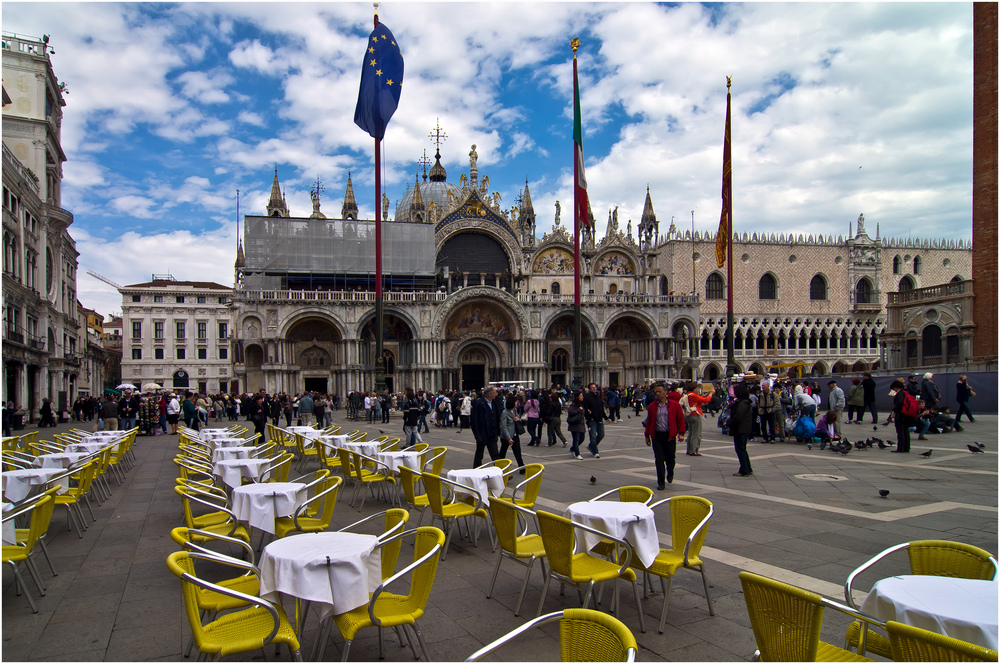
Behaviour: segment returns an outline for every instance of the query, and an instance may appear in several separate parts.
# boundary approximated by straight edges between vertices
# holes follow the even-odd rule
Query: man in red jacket
[[[683,441],[683,435],[686,431],[684,413],[679,403],[680,393],[676,391],[669,391],[666,385],[661,382],[654,387],[655,401],[648,406],[645,427],[645,443],[653,449],[657,475],[657,490],[665,490],[664,477],[666,468],[666,483],[672,483],[675,464],[676,446],[679,438]]]

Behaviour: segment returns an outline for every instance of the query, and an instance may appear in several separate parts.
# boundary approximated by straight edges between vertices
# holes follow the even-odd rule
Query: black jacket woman
[[[505,408],[500,416],[500,436],[501,444],[499,452],[499,458],[505,458],[508,447],[512,447],[514,456],[517,462],[522,474],[524,474],[524,463],[521,454],[520,447],[519,436],[516,430],[516,422],[521,421],[516,413],[517,401],[516,397],[512,395],[506,397]]]

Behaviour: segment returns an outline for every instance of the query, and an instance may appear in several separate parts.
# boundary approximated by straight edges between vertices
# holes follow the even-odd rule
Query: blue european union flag
[[[355,123],[373,137],[379,139],[384,137],[386,127],[397,107],[399,101],[404,69],[403,59],[398,45],[389,29],[380,23],[370,35],[363,65],[359,95],[355,115]]]

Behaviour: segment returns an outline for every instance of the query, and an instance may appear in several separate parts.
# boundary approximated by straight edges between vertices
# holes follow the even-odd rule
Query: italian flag
[[[574,80],[574,170],[574,202],[576,219],[585,226],[590,227],[590,221],[588,210],[587,184],[584,167],[584,156],[582,144],[582,121],[577,69],[577,60],[574,52],[573,70]]]

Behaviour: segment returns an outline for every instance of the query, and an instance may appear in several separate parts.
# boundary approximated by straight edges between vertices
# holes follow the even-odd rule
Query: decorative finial
[[[731,88],[731,77],[727,76],[727,89]]]
[[[571,47],[574,53],[574,58],[576,55],[576,53],[580,45],[580,42],[578,38],[572,38],[570,44]]]
[[[439,118],[437,118],[435,128],[430,132],[428,136],[430,139],[436,146],[439,152],[440,145],[445,142],[448,136],[440,127]]]
[[[374,10],[376,15],[377,15],[379,3],[376,1],[374,1],[373,4]]]

